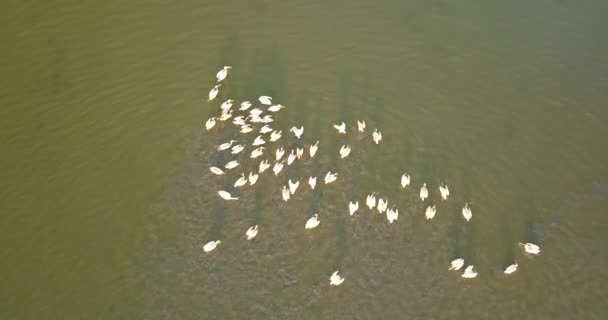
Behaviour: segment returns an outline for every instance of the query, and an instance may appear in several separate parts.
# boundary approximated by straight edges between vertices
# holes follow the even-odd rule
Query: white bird
[[[318,140],[315,144],[310,146],[309,153],[309,154],[312,159],[315,155],[318,149],[318,146],[319,142]]]
[[[338,173],[334,173],[332,174],[330,170],[326,175],[324,179],[324,183],[327,184],[331,183],[332,182],[336,181]]]
[[[219,240],[215,241],[211,241],[207,243],[203,246],[203,251],[206,253],[213,251],[215,248],[216,250],[217,245],[221,243],[220,242]]]
[[[265,140],[263,140],[261,136],[257,136],[254,140],[255,141],[251,144],[254,146],[257,146],[262,145],[266,143]]]
[[[259,175],[253,172],[250,172],[248,177],[249,183],[250,185],[254,185],[257,181],[259,177]]]
[[[371,211],[376,205],[376,198],[374,193],[373,193],[369,195],[368,195],[366,199],[366,204],[369,208]]]
[[[274,175],[277,176],[278,176],[282,169],[283,169],[284,165],[282,162],[276,162],[273,168]]]
[[[224,121],[230,119],[232,116],[233,110],[228,111],[230,112],[222,113],[222,114],[218,120],[220,121]]]
[[[270,140],[272,142],[276,141],[280,139],[282,135],[282,131],[276,131],[276,130],[271,133],[269,141]]]
[[[262,122],[266,124],[269,123],[270,123],[274,121],[271,115],[264,115],[263,119],[262,117]]]
[[[238,166],[239,164],[237,160],[235,160],[228,162],[225,166],[225,168],[229,170],[234,168]]]
[[[222,198],[226,200],[238,200],[238,197],[233,197],[230,193],[226,191],[220,190],[219,192],[218,190],[218,195]]]
[[[219,88],[221,85],[222,84],[217,84],[219,85],[216,85],[210,90],[208,98],[209,98],[208,101],[210,101],[214,100],[217,96],[219,92]]]
[[[439,186],[439,188],[441,195],[443,199],[443,200],[447,200],[447,198],[449,195],[449,190],[447,186],[448,185],[442,185],[444,186]]]
[[[228,71],[228,69],[233,68],[230,66],[224,66],[221,70],[217,72],[216,76],[217,80],[217,82],[221,82],[222,81],[226,78]]]
[[[288,189],[286,188],[288,187],[283,186],[282,191],[282,195],[283,201],[287,202],[290,198],[290,193]]]
[[[311,189],[315,189],[316,183],[316,179],[318,178],[311,176],[308,181],[309,185],[310,185]]]
[[[422,201],[424,201],[427,197],[428,199],[428,190],[426,186],[426,183],[423,183],[423,185],[420,190],[420,194],[419,195]]]
[[[253,108],[255,109],[250,110],[250,116],[252,117],[256,116],[260,116],[263,112],[262,110],[258,108]]]
[[[379,213],[383,213],[387,209],[388,205],[388,201],[383,200],[385,199],[379,198],[378,201],[377,209]]]
[[[386,211],[387,219],[391,225],[394,221],[398,220],[398,209],[397,209],[393,207],[392,209],[389,209]]]
[[[260,96],[259,99],[258,99],[261,104],[266,105],[271,105],[272,103],[272,98],[268,96]]]
[[[220,169],[220,168],[212,166],[211,168],[210,166],[210,171],[215,174],[218,175],[223,175],[224,173],[225,172]]]
[[[434,204],[433,206],[429,206],[427,207],[425,212],[425,216],[427,220],[433,219],[436,213],[436,209]]]
[[[338,271],[336,271],[330,276],[329,281],[330,279],[330,285],[335,286],[337,286],[343,283],[345,279],[346,278],[343,278],[338,275]]]
[[[252,106],[251,102],[247,101],[245,101],[241,103],[240,106],[239,110],[242,111],[244,111],[248,109]]]
[[[205,126],[206,130],[208,131],[214,127],[216,123],[216,117],[211,117],[206,121]]]
[[[472,265],[468,265],[461,277],[466,278],[474,278],[477,276],[477,272],[472,269],[474,268]]]
[[[250,115],[250,122],[253,123],[259,123],[263,122],[263,119],[258,115]]]
[[[259,147],[251,152],[250,158],[256,158],[262,155],[263,153],[264,147],[262,146],[263,147]]]
[[[268,108],[267,110],[270,112],[277,112],[286,107],[280,104],[276,104],[278,105],[273,105]]]
[[[351,150],[351,149],[348,145],[344,145],[340,148],[339,153],[341,158],[345,158],[346,157],[350,154]]]
[[[518,267],[518,263],[516,262],[506,267],[505,271],[504,269],[504,274],[510,274],[514,273],[517,269]]]
[[[276,158],[275,156],[276,161],[279,161],[283,156],[285,152],[286,151],[282,148],[284,147],[279,147],[281,148],[277,149],[275,153],[276,153]]]
[[[353,201],[349,202],[349,213],[351,216],[358,210],[359,206],[358,201],[352,202]]]
[[[339,132],[337,133],[344,134],[346,133],[346,126],[344,122],[343,122],[339,125],[335,125],[334,123],[333,127]]]
[[[287,165],[291,165],[296,158],[295,150],[292,149],[288,157],[287,161]]]
[[[244,149],[244,145],[236,145],[232,147],[232,149],[231,153],[233,154],[237,154],[243,151]]]
[[[296,191],[299,186],[299,181],[296,181],[294,184],[291,179],[288,180],[289,190],[292,195],[295,194]]]
[[[403,174],[401,177],[401,184],[402,188],[404,188],[410,184],[410,176],[406,174]]]
[[[246,184],[247,183],[247,179],[243,173],[242,176],[234,183],[234,187],[238,188]]]
[[[318,218],[318,214],[316,214],[307,220],[307,221],[305,225],[305,229],[311,229],[315,228],[319,225],[320,221]]]
[[[269,125],[265,125],[260,129],[260,133],[263,134],[265,134],[273,131],[273,130]]]
[[[247,240],[251,240],[256,237],[256,236],[258,232],[258,225],[254,225],[256,226],[251,226],[246,232],[246,234]]]
[[[222,110],[222,113],[226,113],[232,108],[234,100],[232,99],[228,99],[220,105],[220,109]]]
[[[270,167],[270,163],[266,160],[263,160],[259,165],[259,173],[263,173],[265,171]]]
[[[465,206],[462,210],[462,214],[464,218],[468,223],[472,217],[472,211],[468,206],[468,204],[465,204]]]
[[[358,119],[357,123],[359,132],[364,132],[366,125],[365,121],[364,120],[360,121]]]
[[[234,125],[241,126],[246,125],[246,120],[245,116],[238,116],[234,118],[232,122]]]
[[[304,148],[297,148],[296,151],[296,155],[298,159],[301,159],[302,155],[303,157],[304,152]]]
[[[464,259],[460,258],[458,258],[451,261],[449,270],[459,271],[464,265]]]
[[[540,248],[539,246],[532,243],[521,243],[520,241],[519,245],[523,248],[525,252],[531,254],[536,255],[540,254]]]
[[[290,132],[294,132],[293,133],[296,137],[296,138],[300,139],[304,131],[304,127],[302,126],[299,128],[298,128],[294,126],[290,130]]]
[[[382,140],[382,136],[381,132],[380,132],[376,129],[374,129],[374,131],[372,135],[373,136],[373,140],[377,145]]]
[[[241,128],[240,132],[243,133],[248,133],[254,130],[253,129],[250,124],[244,124],[246,125],[242,125]]]

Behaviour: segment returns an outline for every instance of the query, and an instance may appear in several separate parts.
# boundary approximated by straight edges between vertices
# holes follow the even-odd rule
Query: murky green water
[[[0,319],[593,319],[608,317],[607,265],[608,154],[605,140],[608,135],[608,26],[605,1],[384,1],[141,1],[102,3],[8,1],[2,7],[2,76],[0,86],[1,169],[0,184],[1,210]],[[209,175],[208,166],[229,160],[215,151],[217,144],[239,135],[227,125],[202,134],[201,123],[218,112],[218,104],[205,103],[218,69],[227,63],[233,66],[219,99],[252,100],[265,93],[286,106],[274,125],[285,133],[282,143],[289,147],[321,141],[317,160],[298,162],[279,177],[264,175],[255,186],[238,191],[241,200],[227,203],[216,196],[219,187],[228,188],[243,170],[258,163],[242,156],[242,165],[225,179]],[[400,218],[394,225],[362,208],[365,195],[375,190],[400,208]],[[384,140],[377,146],[359,134],[337,136],[331,124],[345,120],[352,130],[358,118],[383,131]],[[467,282],[447,269],[449,261],[458,255],[476,266],[480,276]],[[323,174],[328,170],[340,172],[338,182],[311,192],[304,183],[310,174]],[[416,195],[423,181],[431,187],[430,202],[438,204],[438,214],[432,222],[424,221],[424,207]],[[288,203],[281,202],[279,189],[289,178],[302,180],[300,189]],[[531,241],[541,245],[542,255],[531,259],[520,255],[516,242]],[[304,223],[313,212],[320,212],[321,227],[305,233]],[[465,225],[458,212],[466,200],[472,204],[474,219]],[[203,256],[200,245],[215,238],[223,241],[215,253]],[[327,277],[337,268],[346,279],[342,287],[329,287]],[[302,142],[285,135],[292,125],[305,125]],[[451,199],[440,203],[437,187],[442,181],[450,185]],[[412,175],[412,188],[404,191],[397,186],[403,170]],[[251,224],[260,224],[260,233],[253,243],[242,236]],[[353,146],[353,155],[340,161],[336,152],[344,142]],[[500,271],[516,258],[521,267],[507,279]],[[362,209],[351,218],[347,213],[347,203],[357,198]]]

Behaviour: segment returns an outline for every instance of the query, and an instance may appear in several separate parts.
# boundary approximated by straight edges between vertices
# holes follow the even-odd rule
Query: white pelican
[[[283,201],[287,202],[290,198],[290,193],[286,186],[283,186],[282,191],[282,195]]]
[[[351,216],[358,210],[359,206],[358,201],[352,202],[353,201],[349,202],[349,213]]]
[[[280,148],[276,150],[276,158],[275,156],[276,161],[279,161],[283,156],[285,152],[286,151],[282,148],[284,147],[280,147]]]
[[[302,157],[304,153],[304,149],[302,148],[297,148],[296,151],[296,155],[298,159],[302,159],[300,158]]]
[[[293,133],[296,137],[296,138],[300,139],[304,131],[304,127],[302,126],[299,128],[298,128],[294,126],[290,130],[290,132],[294,132]]]
[[[273,167],[273,171],[275,176],[278,176],[282,169],[283,169],[284,165],[282,162],[276,162],[274,166]]]
[[[461,277],[466,278],[474,278],[477,276],[477,272],[473,270],[473,265],[468,265],[464,271],[464,272],[461,276]]]
[[[318,146],[319,142],[318,140],[315,144],[310,146],[309,153],[311,158],[313,158],[315,155],[318,149]]]
[[[241,126],[246,125],[246,120],[245,116],[238,116],[234,118],[232,122],[234,125]]]
[[[271,105],[272,103],[272,98],[268,96],[260,96],[259,99],[258,99],[261,104],[266,105]]]
[[[216,123],[216,117],[211,117],[206,121],[205,126],[206,130],[208,131],[214,127]]]
[[[232,147],[232,149],[231,153],[233,154],[237,154],[243,151],[244,149],[244,145],[236,145]]]
[[[242,111],[244,111],[248,109],[252,106],[251,102],[247,101],[245,101],[241,103],[240,106],[239,110]]]
[[[447,200],[447,198],[449,195],[449,190],[447,186],[448,185],[442,185],[444,186],[439,186],[439,188],[441,195],[443,199],[443,200]]]
[[[211,168],[210,166],[210,171],[215,174],[218,175],[223,175],[224,173],[220,168],[212,166]]]
[[[219,85],[215,85],[210,91],[209,94],[208,101],[210,101],[214,100],[217,96],[219,92],[219,88],[221,85],[222,84],[217,84]]]
[[[226,113],[232,108],[234,100],[232,99],[228,99],[220,105],[220,109],[222,110],[222,113]]]
[[[273,131],[273,130],[269,125],[265,125],[260,129],[260,133],[263,134],[265,134]]]
[[[360,121],[358,119],[357,123],[359,132],[364,132],[366,125],[365,121],[364,120]]]
[[[540,254],[540,247],[537,245],[530,243],[521,243],[520,241],[519,245],[523,248],[525,252],[531,254],[536,255]]]
[[[247,240],[251,240],[256,237],[256,236],[258,232],[258,225],[254,225],[256,226],[251,226],[246,232],[246,234]]]
[[[271,115],[264,115],[263,119],[262,117],[262,122],[266,124],[269,123],[270,123],[274,121]]]
[[[386,211],[387,219],[391,224],[396,220],[398,220],[398,209],[397,209],[393,207],[392,209],[389,209]]]
[[[464,265],[464,259],[460,258],[458,258],[451,261],[450,268],[447,270],[452,270],[457,271],[461,269]]]
[[[268,108],[267,110],[270,112],[277,112],[286,107],[280,104],[276,104],[278,105],[273,105]]]
[[[254,140],[255,141],[251,144],[254,146],[257,146],[262,145],[266,143],[265,140],[263,140],[261,136],[257,136]]]
[[[518,263],[516,262],[506,267],[505,271],[504,269],[504,274],[511,274],[516,271],[518,267]]]
[[[324,181],[325,184],[328,184],[332,182],[336,181],[338,173],[334,173],[332,174],[330,170],[325,176]]]
[[[318,226],[320,222],[320,221],[318,218],[318,214],[314,214],[311,218],[308,219],[305,225],[305,229],[312,229]]]
[[[265,147],[261,146],[251,152],[250,158],[256,158],[262,155],[263,153],[264,148]]]
[[[248,133],[254,130],[253,129],[250,124],[244,124],[246,125],[242,125],[241,128],[240,132],[243,133]]]
[[[376,198],[374,193],[373,193],[369,195],[368,195],[366,199],[366,204],[369,208],[371,211],[376,205]]]
[[[311,189],[315,189],[316,183],[316,179],[318,178],[311,176],[308,181],[309,185],[310,185]]]
[[[258,108],[253,108],[255,109],[250,110],[250,116],[252,117],[256,116],[260,116],[263,112],[262,110]]]
[[[434,204],[433,206],[429,206],[427,207],[425,212],[425,216],[427,220],[433,219],[436,213],[436,209]]]
[[[247,183],[247,179],[243,173],[242,176],[234,183],[234,187],[237,188],[242,186],[246,184]]]
[[[468,204],[465,204],[465,206],[462,210],[462,214],[464,218],[468,223],[472,217],[472,211],[468,206]]]
[[[422,201],[424,201],[427,197],[428,199],[428,190],[426,186],[426,183],[423,183],[423,185],[420,190],[420,194],[419,195]]]
[[[216,76],[217,80],[217,82],[221,82],[222,81],[226,78],[228,71],[228,69],[233,68],[230,66],[224,66],[221,70],[217,72]]]
[[[224,121],[230,119],[232,116],[233,110],[228,111],[230,112],[222,113],[222,114],[218,120],[220,121]]]
[[[220,242],[219,240],[215,241],[211,241],[207,243],[203,246],[203,251],[206,253],[213,251],[215,248],[216,250],[217,245],[221,243]]]
[[[374,131],[372,135],[373,136],[373,140],[377,145],[382,140],[382,136],[381,132],[380,132],[376,129],[374,129]]]
[[[335,125],[334,123],[333,127],[339,132],[337,133],[344,134],[346,133],[346,126],[344,122],[343,122],[339,125]]]
[[[385,199],[379,198],[378,200],[377,209],[379,213],[383,213],[387,209],[388,205],[388,201],[383,200]]]
[[[269,141],[274,142],[280,139],[282,135],[282,131],[276,131],[276,130],[271,133]]]
[[[291,179],[288,180],[289,190],[292,195],[295,194],[296,191],[299,186],[299,181],[296,181],[294,184]]]
[[[404,173],[401,177],[401,184],[402,188],[404,188],[410,184],[410,176]]]
[[[219,192],[218,190],[218,195],[222,198],[226,200],[238,200],[238,197],[233,197],[230,193],[226,191],[220,190]]]
[[[295,161],[296,157],[295,150],[292,149],[288,157],[287,161],[287,165],[290,165]]]
[[[259,123],[263,122],[263,119],[258,115],[250,115],[250,122],[253,123]]]
[[[237,160],[235,160],[228,162],[225,166],[225,168],[229,170],[234,168],[238,166],[239,164]]]
[[[251,172],[250,172],[248,177],[249,183],[250,185],[254,185],[257,181],[259,176],[257,173]]]
[[[348,145],[344,145],[340,148],[339,152],[340,156],[341,159],[346,157],[350,154],[351,150],[351,149]]]
[[[270,163],[266,160],[263,160],[259,165],[259,173],[263,173],[265,171],[270,167]]]
[[[330,276],[329,281],[330,279],[330,285],[335,286],[337,286],[343,283],[345,279],[346,278],[339,277],[341,276],[337,273],[340,271],[336,271]]]

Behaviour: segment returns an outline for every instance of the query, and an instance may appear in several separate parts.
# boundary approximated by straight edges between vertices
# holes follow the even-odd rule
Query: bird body
[[[357,123],[359,132],[364,132],[366,125],[365,121],[359,121],[358,119]]]
[[[282,195],[283,201],[287,202],[290,198],[290,193],[286,186],[283,186],[282,191]]]
[[[225,174],[224,171],[217,167],[212,166],[211,168],[210,166],[210,171],[215,174],[217,175],[221,175]]]
[[[267,110],[270,112],[277,112],[286,107],[280,104],[276,104],[278,105],[273,105],[268,108]]]
[[[261,136],[257,136],[254,140],[255,141],[251,144],[254,146],[257,146],[262,145],[266,143],[265,140],[263,140]]]
[[[424,201],[427,197],[428,199],[428,190],[426,186],[426,183],[424,183],[420,190],[420,194],[419,195],[422,201]]]
[[[296,191],[299,186],[299,181],[294,182],[293,183],[291,179],[288,180],[289,190],[292,195],[295,194]]]
[[[234,168],[238,166],[239,164],[237,160],[235,160],[228,162],[225,166],[225,168],[229,170]]]
[[[265,125],[260,129],[260,133],[263,134],[270,133],[268,132],[273,132],[273,130],[269,125]]]
[[[291,165],[295,160],[296,159],[296,155],[295,150],[292,149],[288,157],[287,161],[287,165]]]
[[[351,150],[351,149],[348,145],[344,145],[340,148],[339,153],[341,158],[345,158],[346,157],[350,154]]]
[[[294,126],[290,130],[296,137],[296,138],[300,139],[304,131],[304,127],[302,126],[299,128],[298,128]]]
[[[276,161],[280,161],[280,160],[283,156],[285,152],[284,148],[283,147],[279,147],[281,148],[277,149],[275,153],[276,157],[275,156]]]
[[[267,160],[263,160],[259,165],[259,172],[260,174],[267,170],[270,166],[270,164]]]
[[[366,199],[366,204],[369,208],[371,211],[376,205],[376,199],[375,194],[371,193],[373,194],[368,195]]]
[[[334,123],[333,127],[339,132],[337,133],[344,134],[346,133],[346,126],[344,122],[343,122],[339,125],[335,125]]]
[[[280,139],[282,135],[282,131],[276,131],[276,130],[271,133],[269,141],[270,140],[272,142],[276,141]]]
[[[300,158],[302,157],[304,153],[304,149],[302,148],[297,148],[296,151],[296,155],[298,159],[302,159]]]
[[[305,225],[305,229],[311,229],[315,228],[320,224],[320,220],[318,218],[318,214],[313,215],[310,219],[308,219]]]
[[[449,195],[449,190],[447,186],[448,185],[442,185],[444,186],[439,186],[439,191],[440,189],[441,197],[444,199],[442,200],[447,200],[447,198]]]
[[[326,175],[324,179],[324,183],[327,184],[328,184],[335,181],[337,178],[338,173],[334,173],[332,174],[330,170]]]
[[[228,99],[220,105],[220,109],[222,110],[222,113],[227,113],[232,107],[234,100],[232,99]]]
[[[318,149],[318,146],[319,142],[318,140],[315,144],[310,146],[309,150],[309,154],[312,159],[315,155]]]
[[[464,259],[460,258],[458,258],[451,261],[450,268],[447,270],[452,270],[457,271],[461,269],[464,265]]]
[[[215,117],[211,117],[206,121],[205,126],[206,130],[208,131],[214,127],[216,123],[216,119]]]
[[[249,183],[250,185],[254,185],[257,181],[259,177],[259,175],[253,172],[250,172],[248,177]]]
[[[337,273],[340,271],[336,271],[330,276],[329,281],[330,279],[330,285],[334,286],[338,286],[342,284],[344,282],[345,278],[339,277],[341,276]]]
[[[203,246],[203,251],[206,253],[210,252],[216,249],[217,245],[221,243],[220,242],[219,240],[215,241],[211,241],[207,243]]]
[[[242,176],[234,183],[234,187],[237,188],[242,186],[246,184],[248,180],[247,179],[243,173]]]
[[[284,166],[285,165],[281,162],[276,162],[273,168],[274,175],[276,176],[280,173]]]
[[[233,68],[230,66],[224,66],[221,70],[217,72],[216,77],[218,82],[219,82],[223,81],[226,77],[228,73],[228,69]]]
[[[386,211],[387,219],[391,224],[398,219],[398,209],[394,208],[390,209],[389,209]]]
[[[353,201],[349,202],[349,213],[351,216],[358,210],[359,206],[358,201],[352,202]]]
[[[468,206],[468,204],[465,204],[465,206],[462,210],[462,215],[467,222],[472,218],[472,211]]]
[[[387,209],[388,205],[388,202],[381,198],[378,199],[377,209],[379,213],[383,213]]]
[[[239,110],[241,111],[245,111],[251,107],[252,105],[252,103],[248,101],[245,101],[241,103],[240,106]]]
[[[268,96],[260,96],[259,99],[258,99],[261,104],[266,105],[271,105],[272,103],[272,98]]]
[[[243,151],[244,149],[244,145],[236,145],[232,147],[232,149],[231,153],[233,154],[237,154]]]
[[[216,85],[210,90],[208,97],[208,101],[210,101],[214,100],[217,96],[219,92],[219,87],[222,85],[220,84]]]
[[[471,265],[468,265],[461,277],[466,278],[474,278],[477,276],[477,272],[472,269],[475,268]]]
[[[373,139],[373,140],[377,145],[382,139],[382,133],[380,132],[376,129],[374,129],[374,131],[372,135]]]
[[[310,185],[311,189],[315,189],[316,183],[316,179],[318,178],[311,176],[308,181],[309,185]]]
[[[256,237],[256,236],[258,232],[258,225],[254,225],[256,226],[251,226],[246,232],[246,234],[247,240],[251,240]]]
[[[256,158],[262,155],[263,153],[264,148],[265,147],[261,146],[251,152],[250,158]]]
[[[222,113],[222,114],[219,118],[218,120],[220,121],[224,121],[230,119],[232,117],[233,111],[234,110],[229,110],[228,112]]]
[[[403,174],[401,177],[401,184],[402,188],[404,188],[410,184],[410,176],[406,174]]]
[[[241,128],[240,132],[243,133],[248,133],[254,130],[253,129],[250,124],[244,124],[246,125],[242,125]]]
[[[516,262],[512,264],[505,268],[504,273],[505,274],[510,274],[514,273],[517,269],[518,267],[518,263]]]
[[[230,193],[226,191],[220,190],[219,192],[218,190],[218,195],[222,198],[226,200],[238,200],[238,197],[233,197]]]
[[[540,248],[539,246],[532,243],[521,243],[518,245],[523,248],[525,252],[531,254],[536,255],[540,254]]]
[[[434,204],[433,206],[429,206],[427,207],[425,212],[425,216],[427,220],[433,219],[436,213],[436,209]]]

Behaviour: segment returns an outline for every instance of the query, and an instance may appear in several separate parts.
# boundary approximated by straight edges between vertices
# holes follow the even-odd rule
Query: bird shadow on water
[[[473,247],[475,239],[474,220],[469,222],[464,221],[461,213],[458,211],[452,215],[452,222],[448,230],[448,233],[450,252],[453,258],[461,257],[465,257],[465,260],[472,259],[474,254]],[[472,199],[472,190],[473,180],[471,179],[473,176],[472,167],[469,165],[464,165],[463,168],[462,190],[461,191],[465,199]],[[465,153],[464,164],[470,164],[473,160],[469,153]],[[472,202],[468,202],[474,213],[474,207],[471,206]]]

